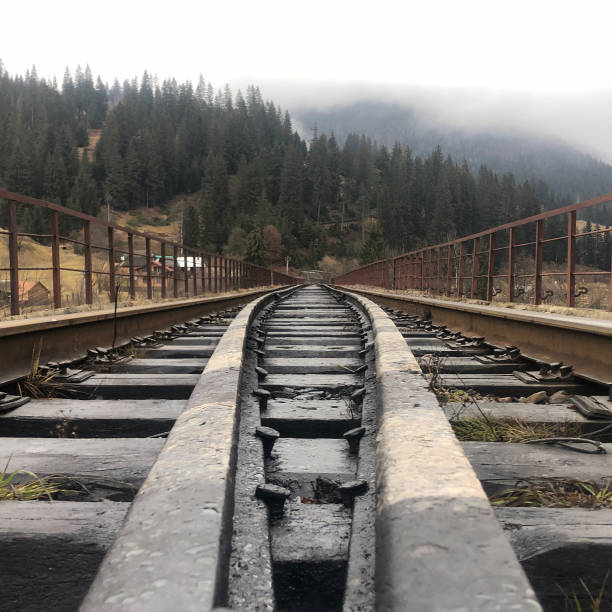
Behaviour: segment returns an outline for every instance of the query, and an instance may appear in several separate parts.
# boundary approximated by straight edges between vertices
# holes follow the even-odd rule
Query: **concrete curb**
[[[383,610],[455,611],[536,611],[541,609],[522,569],[491,508],[485,493],[435,397],[427,388],[418,363],[391,319],[373,302],[357,294],[346,293],[364,309],[371,321],[375,338],[378,404],[376,550],[376,609]]]
[[[177,420],[159,457],[134,501],[123,526],[80,609],[85,612],[98,611],[207,611],[224,604],[227,590],[227,568],[231,543],[234,489],[234,475],[239,417],[237,413],[241,368],[249,325],[260,309],[274,297],[267,295],[252,301],[237,316],[219,342],[188,402],[187,407]]]

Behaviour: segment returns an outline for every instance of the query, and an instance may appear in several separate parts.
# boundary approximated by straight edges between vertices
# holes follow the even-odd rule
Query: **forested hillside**
[[[316,267],[324,256],[340,261],[356,257],[365,261],[471,232],[561,204],[541,181],[517,181],[512,174],[497,175],[484,165],[475,170],[451,157],[438,146],[417,156],[408,146],[379,146],[364,136],[349,133],[340,147],[333,134],[319,134],[308,143],[295,132],[289,114],[263,98],[257,87],[233,94],[228,87],[217,91],[201,78],[196,87],[170,79],[159,83],[148,76],[108,87],[98,79],[95,86],[89,69],[76,71],[74,80],[67,71],[61,86],[38,79],[34,69],[24,77],[11,77],[0,65],[0,185],[13,191],[47,199],[94,215],[109,209],[122,211],[145,207],[163,207],[182,198],[192,204],[185,206],[183,236],[187,244],[242,257],[261,264],[289,256],[293,266]],[[91,163],[83,149],[88,143],[88,129],[103,128]],[[44,218],[25,219],[31,230],[42,230]]]
[[[397,142],[410,146],[415,154],[425,155],[438,145],[448,154],[460,161],[467,161],[471,170],[476,172],[483,163],[500,175],[510,172],[519,180],[544,180],[554,192],[564,198],[577,201],[612,192],[612,166],[579,151],[560,141],[549,137],[530,135],[506,129],[478,128],[475,122],[469,127],[458,128],[449,122],[434,121],[422,111],[408,105],[392,104],[381,101],[363,101],[321,109],[305,106],[294,108],[293,113],[305,132],[310,133],[316,124],[321,131],[333,131],[341,144],[349,134],[356,132],[362,133],[383,145],[390,146]]]

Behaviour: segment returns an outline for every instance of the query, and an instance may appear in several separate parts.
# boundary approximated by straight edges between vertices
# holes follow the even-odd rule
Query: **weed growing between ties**
[[[461,441],[502,442],[517,443],[547,438],[562,437],[577,437],[581,434],[579,425],[572,423],[557,423],[553,424],[533,423],[528,423],[517,418],[505,420],[482,414],[484,418],[477,417],[463,418],[450,421],[457,438]]]
[[[436,396],[439,402],[443,404],[450,402],[460,402],[465,403],[474,402],[482,397],[479,394],[472,390],[454,389],[456,388],[446,387],[442,384],[441,373],[444,359],[436,355],[424,355],[420,362],[425,374],[429,381],[427,386]]]
[[[534,483],[524,480],[525,486],[516,486],[490,498],[491,505],[498,507],[522,507],[581,508],[597,509],[604,508],[612,508],[612,490],[609,483],[602,485],[590,482],[576,481],[555,481],[544,483]]]
[[[40,367],[40,356],[42,348],[42,341],[32,349],[32,364],[31,373],[17,384],[18,394],[22,396],[28,396],[37,399],[57,397],[62,397],[70,395],[71,386],[53,381],[60,371],[54,369],[44,369]]]
[[[40,478],[31,472],[20,470],[16,470],[12,472],[7,472],[7,466],[0,474],[0,501],[16,500],[23,501],[31,501],[46,498],[52,502],[53,495],[61,491],[60,485],[50,477]],[[31,477],[30,479],[22,482],[13,482],[21,474]]]
[[[591,591],[587,586],[582,578],[579,578],[579,582],[585,593],[588,599],[586,606],[582,603],[578,594],[574,590],[570,596],[565,589],[561,585],[557,585],[565,599],[565,603],[564,612],[604,612],[602,605],[604,596],[609,577],[612,570],[608,568],[598,594],[594,597]]]

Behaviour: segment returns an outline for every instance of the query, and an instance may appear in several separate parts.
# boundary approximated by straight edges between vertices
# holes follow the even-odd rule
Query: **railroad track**
[[[51,494],[55,501],[14,501],[0,502],[0,525],[3,552],[0,571],[3,581],[2,610],[77,610],[133,499],[162,448],[168,433],[183,409],[208,360],[239,308],[233,307],[145,337],[135,337],[128,346],[117,352],[98,347],[90,349],[88,359],[41,365],[37,379],[21,382],[21,390],[47,397],[22,403],[12,386],[0,401],[0,462],[6,474],[16,472],[12,484],[17,486],[32,479],[32,474],[46,481],[42,489],[55,485],[59,490]]]
[[[533,363],[513,347],[494,348],[483,338],[462,336],[416,316],[379,307],[359,295],[308,285],[255,299],[235,317],[208,318],[141,342],[134,355],[112,364],[104,351],[91,350],[92,375],[61,370],[77,399],[34,400],[0,416],[3,453],[15,469],[65,476],[57,501],[0,503],[0,528],[3,540],[2,572],[10,581],[6,610],[40,609],[41,589],[53,610],[254,610],[539,610],[535,592],[545,610],[563,610],[565,592],[586,598],[579,577],[595,595],[612,563],[612,509],[496,507],[494,514],[488,498],[524,483],[593,482],[602,485],[612,477],[607,443],[552,445],[457,441],[451,428],[479,421],[511,419],[585,435],[612,423],[607,389],[574,375],[564,365]],[[441,408],[433,391],[448,401]]]

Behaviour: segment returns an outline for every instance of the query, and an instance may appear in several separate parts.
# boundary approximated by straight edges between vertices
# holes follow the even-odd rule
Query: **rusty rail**
[[[0,273],[9,273],[9,283],[5,289],[10,301],[10,315],[20,315],[26,302],[23,280],[29,272],[49,274],[51,301],[54,308],[61,308],[65,303],[62,291],[62,272],[82,273],[83,294],[78,304],[94,304],[94,280],[98,281],[98,297],[108,295],[108,302],[114,302],[116,290],[123,291],[132,301],[139,297],[146,300],[167,298],[169,292],[173,298],[195,297],[262,286],[291,284],[302,281],[274,270],[214,254],[169,240],[161,236],[118,225],[53,203],[0,189],[0,202],[5,201],[8,207],[7,230],[0,229],[0,235],[8,235],[8,267],[0,267]],[[48,243],[51,249],[51,265],[20,266],[20,239],[25,237]],[[44,234],[19,231],[19,218],[26,210],[45,209],[49,211],[49,234]],[[71,245],[83,253],[82,269],[62,265],[62,245]],[[62,235],[60,229],[63,220],[70,229]],[[136,239],[144,243],[139,252],[135,245]],[[104,253],[98,260],[93,256],[96,251]]]
[[[419,289],[434,295],[476,298],[494,301],[497,295],[506,302],[513,302],[523,295],[536,305],[552,297],[550,292],[542,293],[543,280],[547,277],[560,277],[565,285],[565,305],[575,307],[576,297],[585,293],[585,288],[576,289],[577,278],[590,276],[607,279],[609,286],[608,308],[612,311],[612,262],[609,270],[595,270],[577,271],[577,255],[576,242],[578,238],[607,233],[612,239],[612,226],[581,232],[577,232],[577,212],[612,201],[612,193],[593,199],[545,212],[450,241],[416,250],[366,265],[335,278],[333,282],[342,285],[366,285],[395,290]],[[555,244],[561,246],[564,271],[545,270],[545,264],[553,260],[544,256],[546,249]],[[518,268],[520,255],[526,254],[521,263],[531,268],[522,273]],[[508,268],[504,273],[498,269],[504,265]],[[504,284],[503,290],[494,285]],[[567,227],[560,233],[559,227]]]

